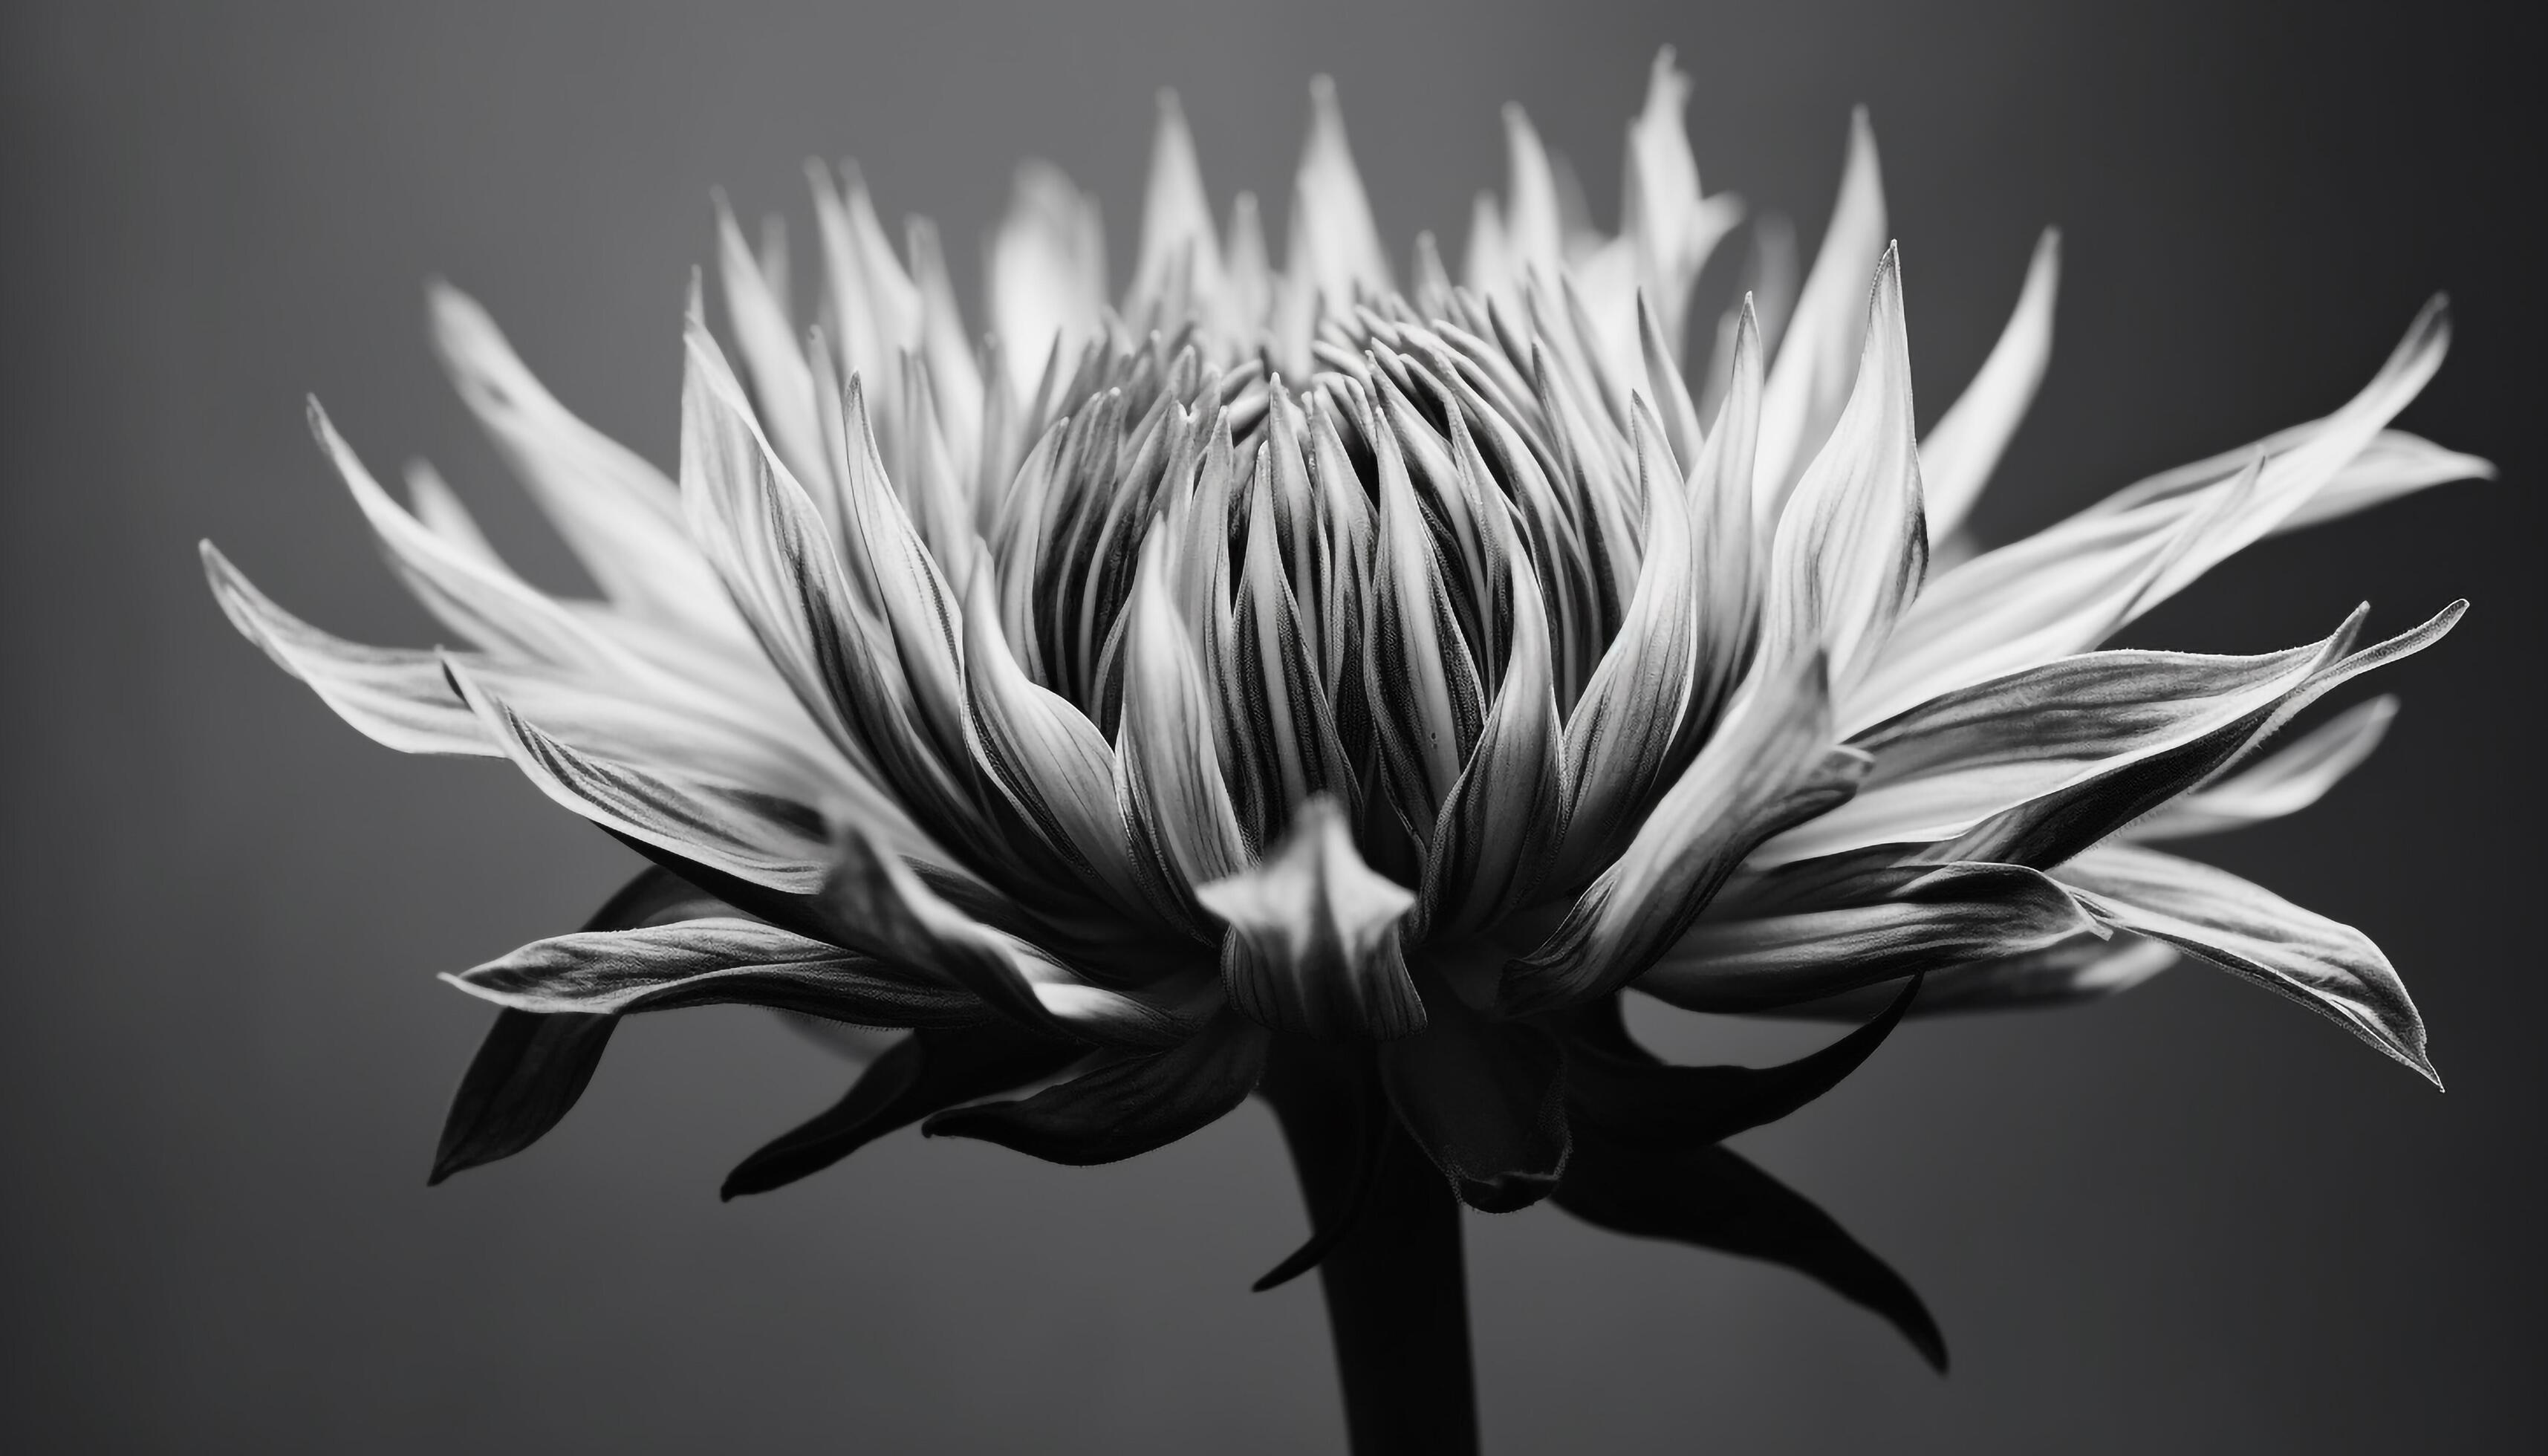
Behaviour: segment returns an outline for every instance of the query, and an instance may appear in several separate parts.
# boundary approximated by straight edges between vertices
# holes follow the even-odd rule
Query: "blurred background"
[[[2054,369],[1978,520],[1990,541],[2040,526],[2141,475],[2323,412],[2364,381],[2428,292],[2453,293],[2460,342],[2406,426],[2501,463],[2502,482],[2452,488],[2254,550],[2136,629],[2150,644],[2255,652],[2316,638],[2366,594],[2386,634],[2466,593],[2477,609],[2444,646],[2384,675],[2408,707],[2383,753],[2313,813],[2206,846],[2206,856],[2373,933],[2416,992],[2447,1096],[2295,1007],[2192,964],[2102,1007],[1914,1026],[1838,1093],[1744,1147],[1833,1212],[1924,1291],[1956,1352],[1941,1381],[1874,1320],[1786,1272],[1593,1232],[1552,1210],[1469,1223],[1485,1429],[1496,1452],[2536,1449],[2548,1435],[2541,1124],[2537,682],[2542,651],[2538,48],[2474,6],[1500,3],[194,6],[18,1],[0,23],[0,648],[9,962],[0,980],[0,1445],[17,1451],[1311,1451],[1342,1438],[1316,1283],[1245,1293],[1304,1228],[1271,1120],[1256,1106],[1158,1155],[1092,1171],[904,1134],[776,1196],[719,1205],[723,1169],[838,1093],[841,1065],[765,1015],[707,1011],[633,1023],[574,1117],[534,1151],[428,1191],[422,1181],[446,1098],[491,1014],[432,978],[580,921],[635,860],[493,764],[398,758],[360,738],[228,630],[202,585],[194,543],[211,535],[287,607],[358,640],[431,641],[303,429],[312,390],[377,468],[430,456],[535,580],[578,581],[440,379],[421,340],[421,281],[441,274],[479,295],[567,403],[662,463],[674,455],[681,291],[710,242],[709,188],[803,221],[801,158],[855,154],[887,211],[935,216],[967,279],[1021,155],[1054,160],[1103,197],[1121,282],[1158,85],[1180,88],[1216,194],[1286,195],[1313,72],[1333,73],[1385,232],[1462,235],[1472,191],[1502,184],[1499,104],[1521,101],[1611,221],[1621,135],[1658,45],[1680,48],[1702,175],[1820,235],[1853,103],[1871,106],[1906,275],[1924,418],[1951,401],[1997,333],[2040,227],[2066,229]],[[1827,1033],[1737,1040],[1700,1028],[1676,1048],[1780,1050]]]

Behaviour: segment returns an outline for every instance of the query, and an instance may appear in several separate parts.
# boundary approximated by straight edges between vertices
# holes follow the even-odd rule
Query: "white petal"
[[[1302,804],[1285,836],[1256,865],[1235,875],[1195,887],[1202,905],[1230,928],[1223,944],[1223,977],[1236,1008],[1267,1026],[1319,1036],[1387,1038],[1410,1034],[1424,1025],[1423,1007],[1407,972],[1400,949],[1398,923],[1415,899],[1410,891],[1367,867],[1356,852],[1343,812],[1331,797],[1318,796]]]
[[[2354,706],[2257,765],[2180,798],[2126,831],[2135,840],[2157,840],[2220,832],[2288,815],[2313,805],[2375,750],[2396,716],[2398,698],[2384,695]]]
[[[1786,494],[1823,441],[1850,396],[1867,320],[1863,290],[1886,246],[1887,217],[1873,136],[1864,107],[1853,113],[1847,160],[1833,216],[1772,364],[1764,398],[1757,505],[1762,520],[1776,521]]]
[[[2059,233],[2048,228],[2038,243],[2018,302],[1994,348],[1970,384],[1920,443],[1930,542],[1935,546],[1961,526],[2030,407],[2048,363],[2059,270]]]
[[[1103,232],[1098,208],[1061,170],[1032,161],[1018,170],[1009,212],[988,245],[986,294],[991,321],[1001,340],[1013,392],[1022,399],[1033,395],[1050,353],[1071,359],[1099,330],[1107,294]]]

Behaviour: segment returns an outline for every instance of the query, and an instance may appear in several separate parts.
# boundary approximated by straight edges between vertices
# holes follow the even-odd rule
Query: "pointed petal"
[[[820,482],[829,473],[817,426],[815,381],[784,299],[765,274],[720,192],[715,201],[719,243],[719,262],[727,313],[741,356],[752,378],[756,410],[788,468],[800,482]]]
[[[2384,429],[2324,486],[2278,525],[2277,531],[2288,531],[2335,519],[2433,486],[2467,480],[2495,480],[2497,467],[2482,458],[2449,450],[2403,430]]]
[[[1224,1013],[1188,1040],[1164,1051],[1111,1060],[1024,1100],[983,1103],[935,1114],[922,1126],[925,1135],[975,1138],[1052,1162],[1084,1166],[1118,1161],[1156,1149],[1218,1121],[1253,1092],[1264,1066],[1267,1035],[1262,1028],[1238,1016]]]
[[[1116,754],[1117,791],[1135,842],[1135,862],[1155,904],[1173,921],[1201,929],[1207,922],[1194,902],[1193,887],[1236,874],[1248,864],[1248,852],[1228,793],[1212,732],[1215,704],[1188,635],[1168,594],[1169,560],[1165,527],[1146,538],[1128,612],[1122,716]]]
[[[2082,935],[2047,948],[2008,956],[1968,961],[1929,973],[1908,1015],[1915,1017],[2015,1008],[2042,1008],[2103,998],[2137,986],[2174,964],[2181,957],[2174,946],[2108,929],[2103,935]],[[1768,1014],[1783,1018],[1854,1022],[1870,1015],[1896,993],[1879,983],[1814,1001],[1781,1006]]]
[[[1096,204],[1056,167],[1032,161],[1018,170],[1008,214],[986,247],[988,313],[1010,370],[1008,385],[1019,398],[1032,398],[1048,355],[1072,358],[1099,332],[1108,298],[1102,226]]]
[[[2376,749],[2396,715],[2400,701],[2393,695],[2384,695],[2354,706],[2252,768],[2185,795],[2125,831],[2132,839],[2149,841],[2220,832],[2284,816],[2313,805]]]
[[[1645,971],[1682,936],[1749,852],[1765,839],[1847,798],[1868,762],[1851,750],[1830,751],[1829,702],[1819,657],[1757,677],[1722,728],[1657,805],[1618,860],[1580,895],[1558,930],[1532,954],[1505,965],[1498,1005],[1507,1016],[1539,1011],[1612,992]]]
[[[832,940],[887,963],[944,977],[1018,1025],[1054,1037],[1129,1046],[1164,1046],[1179,1040],[1188,1030],[1171,1013],[1143,1000],[1087,981],[1043,949],[1010,932],[979,922],[932,889],[910,865],[856,824],[843,822],[832,844],[833,864],[821,887],[821,905]]]
[[[2424,1026],[2397,973],[2375,945],[2360,932],[2282,899],[2267,890],[2211,866],[2134,847],[2113,845],[2093,849],[2056,868],[2057,877],[2082,894],[2099,917],[2121,928],[2170,944],[2326,1016],[2377,1048],[2440,1085],[2426,1052]]]
[[[1556,1197],[1560,1206],[1591,1224],[1627,1235],[1669,1239],[1790,1267],[1886,1320],[1942,1372],[1948,1360],[1943,1334],[1912,1288],[1823,1211],[1723,1146],[1658,1152],[1625,1146],[1587,1136]]]
[[[728,1175],[719,1193],[723,1199],[771,1191],[826,1169],[876,1138],[962,1102],[1002,1093],[1053,1074],[1086,1052],[1078,1044],[1039,1038],[1003,1023],[973,1027],[920,1030],[900,1040],[868,1065],[837,1104],[752,1153]]]
[[[1888,248],[1875,271],[1857,382],[1840,416],[1776,519],[1765,604],[1764,652],[1774,659],[1819,648],[1829,655],[1834,697],[1845,697],[1875,664],[1901,615],[1921,589],[1927,552],[1897,252]]]
[[[2317,672],[2336,638],[2253,657],[2128,651],[2086,653],[1941,695],[1850,740],[1875,760],[1874,768],[1853,801],[1761,847],[1755,864],[1770,865],[1885,844],[1933,842],[1953,838],[1997,813],[2188,744],[2277,703]]]
[[[1771,369],[1764,395],[1757,512],[1764,521],[1777,521],[1787,492],[1822,443],[1851,394],[1866,323],[1863,290],[1885,248],[1887,218],[1874,140],[1864,107],[1854,111],[1843,177],[1832,217]]]
[[[485,1000],[530,1012],[622,1014],[719,1004],[760,1005],[867,1026],[952,1026],[982,1020],[984,1007],[956,986],[757,922],[718,917],[630,931],[578,933],[541,941],[445,980]]]
[[[1202,906],[1230,927],[1221,946],[1224,985],[1235,1009],[1268,1027],[1325,1038],[1396,1038],[1421,1029],[1424,1011],[1401,956],[1398,922],[1415,899],[1410,891],[1368,868],[1356,852],[1344,814],[1335,800],[1322,794],[1302,804],[1284,837],[1253,868],[1195,888]]]
[[[1362,291],[1384,294],[1392,287],[1387,256],[1349,147],[1332,81],[1322,75],[1313,79],[1311,131],[1296,177],[1287,271],[1322,297],[1329,310],[1344,308]]]
[[[1634,984],[1640,989],[1685,1009],[1721,1012],[1753,1011],[1819,998],[1979,959],[2024,954],[2096,930],[2096,923],[2062,887],[2036,871],[2011,865],[1961,864],[1931,872],[1897,871],[1909,883],[1875,903],[1804,910],[1751,919],[1703,920]]]
[[[2019,300],[1997,343],[1970,384],[1919,444],[1930,539],[1933,547],[1954,533],[1964,521],[2033,402],[2049,358],[2059,268],[2059,232],[2048,228],[2037,245]]]
[[[1579,1031],[1568,1046],[1568,1100],[1570,1124],[1595,1137],[1633,1146],[1696,1148],[1783,1119],[1832,1090],[1866,1060],[1885,1040],[1919,992],[1924,978],[1915,974],[1866,1023],[1827,1046],[1792,1061],[1768,1067],[1667,1065],[1636,1045],[1624,1030],[1616,997],[1587,1005],[1573,1019]]]
[[[1194,142],[1175,93],[1164,89],[1158,95],[1158,117],[1143,207],[1139,248],[1127,309],[1128,318],[1149,318],[1156,328],[1173,329],[1187,312],[1212,300],[1222,287],[1221,253]],[[1163,292],[1173,276],[1182,280],[1181,298],[1167,298]]]

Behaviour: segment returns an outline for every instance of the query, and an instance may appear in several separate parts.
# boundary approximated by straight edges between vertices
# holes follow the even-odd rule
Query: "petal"
[[[1970,384],[1919,444],[1929,538],[1933,548],[1961,526],[2032,404],[2049,359],[2059,269],[2059,232],[2048,228],[2036,247],[2019,300],[1997,343]]]
[[[817,426],[815,383],[784,299],[765,274],[720,192],[716,198],[720,268],[727,313],[742,358],[753,379],[756,410],[788,468],[819,499],[828,486],[828,467]]]
[[[527,1011],[619,1014],[718,1004],[759,1005],[867,1026],[950,1026],[981,1021],[986,1011],[978,1000],[952,984],[758,922],[718,917],[630,931],[578,933],[533,943],[498,959],[444,979],[485,1000]]]
[[[1928,973],[1908,1014],[1914,1017],[2014,1008],[2039,1008],[2102,998],[2136,986],[2173,965],[2180,956],[2175,947],[2127,933],[2110,931],[2100,935],[2082,935],[2047,948],[2002,957],[1967,961]],[[1770,1013],[1776,1017],[1855,1022],[1874,1013],[1896,993],[1879,983],[1813,1001],[1778,1007]]]
[[[1228,877],[1244,868],[1250,859],[1224,780],[1212,732],[1213,700],[1185,629],[1168,595],[1169,567],[1164,529],[1154,529],[1146,539],[1130,605],[1121,724],[1116,751],[1117,792],[1134,837],[1136,864],[1160,912],[1199,931],[1206,922],[1194,902],[1192,887]]]
[[[1320,794],[1300,805],[1285,836],[1256,865],[1237,874],[1196,886],[1197,900],[1230,928],[1222,943],[1223,982],[1234,1008],[1268,1027],[1328,1038],[1393,1038],[1410,1034],[1423,1026],[1423,1008],[1402,958],[1398,926],[1415,896],[1368,867],[1357,853],[1342,810],[1333,798]]]
[[[1833,426],[1851,394],[1866,323],[1864,283],[1877,268],[1887,233],[1886,210],[1874,140],[1865,108],[1853,112],[1847,159],[1832,217],[1770,372],[1763,402],[1756,514],[1765,521],[1777,521],[1788,492]]]
[[[1887,1320],[1942,1372],[1948,1360],[1944,1337],[1912,1287],[1820,1209],[1722,1145],[1668,1151],[1632,1148],[1587,1135],[1555,1197],[1562,1208],[1597,1227],[1632,1236],[1665,1238],[1793,1268]]]
[[[1821,648],[1829,656],[1834,695],[1843,696],[1872,668],[1898,620],[1920,590],[1927,556],[1919,465],[1913,439],[1912,400],[1897,252],[1888,248],[1876,268],[1857,384],[1830,434],[1797,483],[1776,522],[1765,599],[1764,652],[1775,658]],[[1766,450],[1770,397],[1763,404]]]
[[[545,1014],[509,1008],[500,1011],[456,1090],[446,1117],[427,1185],[437,1184],[456,1173],[520,1152],[551,1131],[577,1103],[601,1059],[617,1018],[587,1012]],[[619,930],[714,915],[724,908],[666,870],[650,866],[615,893],[583,928],[588,931]]]
[[[2400,702],[2394,695],[2383,695],[2352,707],[2252,768],[2185,795],[2125,831],[2134,840],[2157,840],[2220,832],[2285,816],[2314,804],[2375,750],[2394,719]]]
[[[1287,272],[1324,298],[1329,309],[1344,308],[1362,291],[1381,295],[1392,287],[1387,256],[1349,147],[1332,81],[1321,74],[1311,83],[1312,116],[1309,136],[1296,177]]]
[[[2032,952],[2098,928],[2063,887],[2036,871],[2008,864],[1961,864],[1915,878],[1888,899],[1870,904],[1805,910],[1752,919],[1703,920],[1634,984],[1640,989],[1685,1009],[1731,1013],[1813,1000],[1972,960]]]
[[[1008,387],[1020,398],[1033,396],[1048,356],[1072,357],[1098,333],[1106,303],[1106,265],[1099,208],[1064,173],[1046,163],[1031,162],[1019,167],[1008,213],[986,248],[988,312],[1010,369]]]
[[[906,863],[856,824],[844,822],[832,844],[833,865],[821,888],[821,904],[832,940],[893,965],[946,978],[1017,1024],[1050,1036],[1132,1046],[1164,1046],[1181,1039],[1188,1030],[1171,1012],[1142,999],[1090,983],[1041,948],[1008,931],[981,923],[941,896]]]
[[[1941,574],[1899,623],[1879,666],[1844,702],[1843,727],[1851,732],[1945,690],[2091,648],[2227,558],[2290,520],[2378,439],[2385,424],[2416,395],[2438,367],[2449,342],[2448,313],[2438,298],[2422,311],[2372,382],[2335,413],[2248,448],[2154,477],[2058,525]],[[2032,624],[2023,634],[2008,631],[2011,621]]]
[[[1221,254],[1194,143],[1175,92],[1163,89],[1158,96],[1158,116],[1144,200],[1138,253],[1127,307],[1127,317],[1168,331],[1221,291]],[[1173,276],[1181,285],[1172,295],[1167,291]]]
[[[2278,702],[2318,670],[2335,638],[2319,644],[2251,657],[2126,651],[2086,653],[1944,694],[1849,740],[1876,761],[1853,801],[1763,846],[1754,863],[1767,865],[1891,843],[1923,843],[1953,838],[1994,814],[2186,744]]]
[[[1626,617],[1564,725],[1564,783],[1571,798],[1562,819],[1566,832],[1555,871],[1557,883],[1571,883],[1581,867],[1603,863],[1632,832],[1661,779],[1683,767],[1672,760],[1697,672],[1699,572],[1686,501],[1668,468],[1657,471],[1655,424],[1640,403],[1635,442],[1648,506],[1644,557]]]
[[[821,882],[825,859],[820,815],[808,806],[756,790],[667,775],[650,769],[592,757],[527,721],[474,670],[451,658],[444,665],[455,686],[509,758],[552,801],[603,826],[756,884],[788,893],[805,893]]]
[[[2481,458],[2448,450],[2403,430],[2384,429],[2349,463],[2276,528],[2282,532],[2338,518],[2433,486],[2467,480],[2495,480],[2498,474],[2495,465]]]
[[[2455,603],[2414,629],[2360,651],[2344,652],[2363,613],[2359,611],[2326,647],[2322,659],[2301,682],[2268,706],[2183,745],[2097,775],[1995,815],[1954,840],[1919,851],[1915,858],[1929,862],[1985,861],[2050,868],[2235,765],[2317,698],[2360,674],[2418,652],[2443,637],[2465,612],[2465,601]]]
[[[836,1105],[752,1153],[726,1177],[719,1194],[724,1199],[771,1191],[826,1169],[874,1139],[957,1104],[1005,1092],[1051,1075],[1086,1053],[1079,1044],[1043,1039],[1002,1023],[973,1027],[920,1030],[898,1041],[867,1066]]]
[[[1696,1148],[1780,1120],[1829,1092],[1866,1061],[1890,1033],[1919,992],[1924,978],[1915,975],[1866,1023],[1827,1046],[1792,1061],[1769,1067],[1666,1065],[1628,1038],[1615,997],[1588,1004],[1571,1019],[1579,1033],[1568,1044],[1567,1089],[1570,1124],[1590,1136],[1633,1146]]]
[[[1484,1212],[1515,1212],[1549,1195],[1564,1170],[1569,1148],[1563,1102],[1562,1054],[1557,1043],[1538,1028],[1516,1022],[1487,1020],[1434,977],[1425,988],[1426,1023],[1422,1032],[1382,1045],[1382,1080],[1403,1127],[1450,1181],[1463,1202]]]
[[[1559,929],[1531,955],[1506,964],[1499,994],[1499,1007],[1507,1015],[1524,1014],[1609,993],[1642,973],[1681,937],[1753,847],[1773,835],[1845,799],[1867,765],[1863,755],[1830,749],[1829,704],[1819,656],[1756,678],[1722,729],[1655,807],[1619,859],[1578,897]]]
[[[1204,1128],[1238,1106],[1254,1090],[1264,1066],[1267,1037],[1262,1027],[1227,1013],[1184,1042],[1162,1052],[1113,1059],[1020,1101],[982,1103],[935,1114],[923,1126],[924,1135],[980,1138],[1048,1161],[1070,1165],[1101,1165],[1148,1152]]]
[[[657,468],[569,413],[530,374],[482,308],[460,291],[438,282],[427,291],[433,342],[460,395],[584,566],[611,600],[646,618],[728,639],[739,638],[742,631],[711,571],[685,532],[678,490]]]
[[[2424,1026],[2395,969],[2368,937],[2212,866],[2125,845],[2093,849],[2056,868],[2059,879],[2082,894],[2097,915],[2117,926],[2170,944],[2327,1016],[2379,1049],[2441,1085],[2426,1054]]]

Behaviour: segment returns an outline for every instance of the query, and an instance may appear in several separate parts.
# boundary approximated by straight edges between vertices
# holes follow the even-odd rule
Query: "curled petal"
[[[2118,845],[2096,848],[2056,867],[2059,880],[2080,893],[2097,915],[2113,925],[2176,947],[2326,1016],[2385,1053],[2441,1085],[2426,1052],[2424,1026],[2395,969],[2368,937],[2218,868],[2139,848]]]
[[[1266,1026],[1327,1038],[1396,1038],[1417,1031],[1425,1024],[1422,1005],[1402,958],[1398,924],[1415,897],[1363,864],[1337,801],[1322,794],[1300,805],[1284,838],[1256,865],[1238,874],[1196,887],[1202,905],[1229,926],[1221,951],[1224,983],[1233,1007]]]

